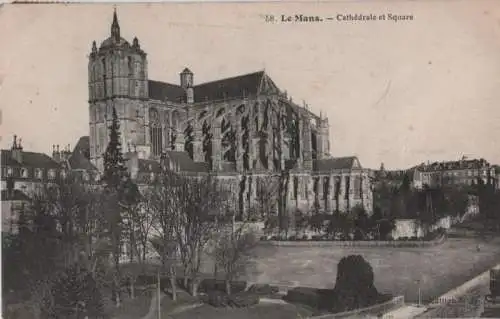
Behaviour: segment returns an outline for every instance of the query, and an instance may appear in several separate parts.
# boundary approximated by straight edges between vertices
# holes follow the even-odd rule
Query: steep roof
[[[268,77],[264,71],[259,71],[251,73],[195,85],[193,88],[195,102],[199,102],[219,100],[235,98],[239,98],[250,95],[255,95],[267,89],[274,90],[278,90],[273,81]],[[164,101],[162,100],[178,101],[183,98],[185,94],[183,88],[178,85],[162,82],[150,80],[148,83],[149,87],[149,98]]]
[[[71,155],[68,159],[69,164],[71,169],[79,169],[89,171],[97,171],[97,168],[91,163],[90,158],[90,142],[88,136],[82,136],[77,143]]]
[[[333,170],[344,169],[361,168],[358,158],[355,156],[348,156],[350,157],[345,157],[331,158],[316,160],[313,161],[313,169],[317,171],[328,171]]]
[[[183,98],[185,94],[183,88],[178,85],[157,81],[149,80],[148,83],[149,98],[151,99],[163,101],[166,100],[172,101],[179,102],[181,98]]]
[[[194,96],[195,102],[202,102],[208,100],[210,101],[215,100],[221,100],[227,98],[237,98],[250,95],[254,95],[258,93],[261,82],[265,73],[261,71],[238,76],[205,83],[194,86]]]
[[[29,167],[36,168],[43,168],[47,169],[54,168],[59,168],[60,166],[57,162],[47,155],[42,153],[30,152],[22,151],[22,164],[12,158],[12,150],[1,150],[2,165],[7,166]]]

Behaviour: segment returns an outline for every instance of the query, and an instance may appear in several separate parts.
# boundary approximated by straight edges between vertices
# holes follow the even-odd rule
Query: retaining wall
[[[388,312],[404,306],[404,296],[397,296],[386,302],[368,307],[354,310],[345,312],[332,314],[327,314],[318,316],[308,317],[311,319],[336,319],[352,317],[361,317],[366,315],[370,315],[377,316]]]
[[[282,246],[291,247],[426,247],[440,245],[446,240],[446,236],[444,235],[432,241],[266,241],[260,241],[260,245]]]
[[[489,269],[484,272],[461,285],[451,290],[434,300],[431,304],[432,305],[442,304],[446,302],[452,302],[458,298],[462,296],[472,289],[478,286],[485,285],[489,284],[490,269],[496,269],[500,268],[500,264],[496,265],[496,266]]]

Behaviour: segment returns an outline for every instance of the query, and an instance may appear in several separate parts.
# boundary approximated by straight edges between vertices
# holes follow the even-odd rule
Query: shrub
[[[412,241],[418,241],[418,237],[416,236],[414,236],[409,239]]]
[[[271,236],[270,240],[275,241],[279,240],[278,237],[279,236],[274,235],[272,236]]]
[[[298,238],[294,235],[291,236],[287,239],[291,241],[296,241],[297,239]]]
[[[267,240],[267,236],[261,236],[260,239],[262,241],[266,241]]]
[[[317,241],[321,240],[322,237],[319,235],[314,235],[310,238],[314,241]]]
[[[317,289],[313,288],[305,287],[297,287],[288,291],[286,296],[283,297],[283,299],[289,302],[303,304],[314,308],[318,308],[319,304],[319,296],[317,292]]]
[[[302,238],[302,240],[308,240],[309,239],[307,235],[303,235]]]
[[[342,258],[338,264],[337,275],[335,287],[335,293],[339,306],[342,305],[343,309],[341,310],[349,310],[363,307],[371,305],[377,301],[379,295],[374,285],[374,274],[371,265],[360,255],[350,255],[350,256]]]
[[[261,296],[264,296],[276,294],[279,292],[279,288],[274,286],[270,286],[269,284],[253,284],[247,291]]]
[[[208,278],[203,280],[200,284],[199,289],[202,292],[208,293],[216,291],[221,292],[226,292],[226,282],[221,279]],[[247,283],[244,281],[233,281],[230,283],[231,289],[231,293],[235,293],[240,292],[245,290]]]
[[[244,307],[248,307],[259,303],[259,296],[255,294],[247,292],[240,292],[229,296],[229,305],[233,307],[241,308]]]
[[[229,306],[229,299],[228,295],[223,292],[217,291],[213,291],[207,294],[206,302],[210,305],[214,307],[225,307]]]

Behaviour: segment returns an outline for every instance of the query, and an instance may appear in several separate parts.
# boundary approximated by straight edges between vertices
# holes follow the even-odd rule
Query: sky
[[[116,6],[122,34],[130,43],[135,35],[148,55],[149,79],[177,83],[183,67],[189,67],[194,73],[194,82],[200,83],[264,69],[278,86],[300,104],[304,99],[314,112],[327,114],[330,125],[331,152],[334,157],[357,155],[363,167],[378,168],[382,162],[388,169],[403,169],[427,161],[455,160],[465,156],[484,159],[500,165],[500,12],[500,1],[436,1],[352,1],[293,3],[250,3],[120,4]],[[51,153],[53,144],[74,146],[80,136],[88,135],[88,57],[93,39],[99,44],[109,36],[113,10],[110,4],[49,4],[43,5],[3,5],[0,9],[0,66],[1,148],[9,148],[14,134],[22,138],[24,150]],[[333,21],[318,23],[265,23],[264,14],[276,16],[302,14],[334,17]],[[337,14],[412,15],[412,21],[335,21]]]

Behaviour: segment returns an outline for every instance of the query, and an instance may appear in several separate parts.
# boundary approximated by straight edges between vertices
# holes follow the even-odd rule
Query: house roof
[[[82,136],[77,143],[71,155],[68,159],[68,162],[71,169],[79,169],[89,171],[97,171],[97,168],[91,163],[90,158],[90,142],[88,136]]]
[[[161,170],[161,166],[159,162],[154,160],[142,159],[138,159],[138,169],[140,173],[160,172]]]
[[[209,167],[208,163],[204,162],[196,162],[192,160],[186,152],[180,151],[166,151],[166,155],[172,160],[179,164],[180,171],[189,172],[209,172]]]
[[[30,152],[22,151],[22,163],[20,163],[12,157],[12,150],[1,150],[2,165],[5,166],[32,167],[30,168],[43,168],[47,169],[54,168],[59,168],[60,166],[57,162],[47,155],[42,153]]]
[[[1,191],[1,201],[29,201],[30,199],[28,196],[21,191],[17,189],[13,189],[12,192],[8,193],[10,192],[6,189],[5,189]]]
[[[490,167],[490,163],[483,159],[473,159],[469,160],[464,158],[463,160],[453,161],[439,162],[435,162],[428,164],[423,163],[416,166],[415,168],[420,171],[435,171],[450,170],[473,169],[477,169]]]
[[[328,171],[333,170],[344,169],[361,168],[358,158],[355,156],[351,156],[349,157],[345,157],[331,158],[316,160],[313,161],[313,169],[317,171]]]
[[[276,87],[272,80],[266,75],[264,71],[260,71],[200,84],[193,87],[194,97],[194,102],[199,102],[219,100],[234,98],[240,98],[245,96],[258,94],[262,88],[261,84],[265,82],[269,88],[275,89]],[[178,101],[185,96],[184,89],[178,85],[162,82],[150,80],[148,83],[149,87],[149,98],[163,101],[165,100]]]

